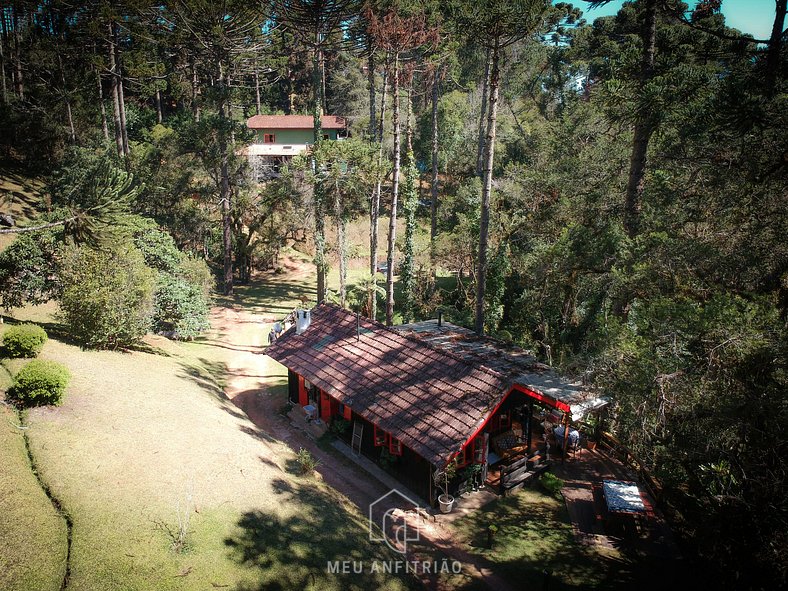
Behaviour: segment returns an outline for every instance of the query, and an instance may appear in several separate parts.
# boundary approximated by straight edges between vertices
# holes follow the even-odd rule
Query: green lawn
[[[12,408],[2,403],[0,407],[0,499],[0,589],[14,591],[57,591],[60,587],[65,572],[67,541],[65,521],[58,514],[40,486],[30,466],[19,416]],[[16,360],[9,364],[7,360],[0,367],[0,402],[4,401],[3,394],[12,382],[8,368],[13,372],[23,364]]]
[[[468,544],[469,550],[489,561],[492,570],[521,589],[542,589],[545,582],[545,571],[551,571],[549,589],[607,588],[611,565],[621,559],[615,550],[602,551],[580,544],[575,540],[563,501],[536,488],[522,490],[511,496],[498,499],[486,507],[455,522],[454,526],[459,537]],[[492,524],[498,527],[491,550],[488,545],[487,527]]]
[[[40,356],[66,364],[73,375],[63,406],[32,409],[28,414],[30,447],[43,479],[73,520],[69,590],[265,589],[323,589],[404,588],[407,583],[392,575],[373,573],[345,575],[327,573],[327,561],[347,558],[388,559],[386,550],[369,542],[365,516],[319,479],[295,476],[289,468],[294,455],[290,449],[258,429],[223,395],[220,387],[228,351],[209,339],[202,343],[175,343],[159,337],[148,337],[148,352],[85,351],[51,337]],[[11,565],[0,574],[1,588],[40,589],[59,588],[65,550],[62,520],[58,519],[29,469],[19,435],[7,429],[2,432],[3,455],[14,460],[2,463],[2,487],[23,491],[12,499],[16,512],[0,511],[0,528],[4,533],[0,556]],[[185,551],[178,553],[172,549],[179,519],[188,521]],[[22,311],[18,316],[47,320],[44,309]],[[33,521],[21,520],[28,513]]]

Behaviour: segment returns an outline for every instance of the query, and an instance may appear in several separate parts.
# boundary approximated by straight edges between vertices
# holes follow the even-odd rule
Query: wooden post
[[[527,425],[525,430],[526,436],[527,445],[526,449],[527,453],[530,453],[531,449],[532,427],[533,413],[534,406],[533,401],[529,401],[528,406],[527,421]]]
[[[564,412],[564,432],[562,450],[562,463],[566,462],[565,461],[568,444],[569,422],[570,416],[568,412]]]

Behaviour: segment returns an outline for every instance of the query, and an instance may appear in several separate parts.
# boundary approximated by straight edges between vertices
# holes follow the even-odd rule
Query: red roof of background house
[[[251,129],[313,129],[314,121],[312,115],[254,115],[247,122],[247,126]],[[321,118],[321,124],[323,129],[343,129],[347,126],[344,118],[332,115],[323,115]]]
[[[507,382],[499,373],[470,363],[418,340],[389,329],[381,324],[361,317],[357,332],[357,315],[334,305],[322,304],[312,309],[310,327],[299,336],[293,327],[266,350],[268,355],[308,380],[367,420],[400,439],[403,444],[437,466],[443,466],[482,425],[496,405],[508,391]]]

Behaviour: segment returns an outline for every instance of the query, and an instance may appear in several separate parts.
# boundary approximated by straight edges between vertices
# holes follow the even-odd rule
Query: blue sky
[[[758,39],[768,39],[770,35],[775,13],[775,0],[722,0],[722,12],[725,16],[727,25],[749,34]],[[582,10],[587,21],[591,22],[598,17],[616,14],[625,0],[613,0],[605,6],[593,10],[589,10],[585,1],[581,0],[568,0]],[[683,0],[692,6],[697,3],[692,0]]]

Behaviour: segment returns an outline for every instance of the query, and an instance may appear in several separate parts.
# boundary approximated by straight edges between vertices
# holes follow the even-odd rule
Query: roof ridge
[[[487,366],[482,364],[473,364],[463,357],[417,337],[403,333],[395,328],[386,325],[375,319],[371,319],[358,313],[342,307],[337,304],[328,302],[316,305],[321,306],[331,307],[348,314],[356,314],[367,322],[375,324],[380,328],[390,333],[414,343],[425,347],[441,355],[444,355],[471,368],[479,370],[505,382],[511,381],[510,377]]]

